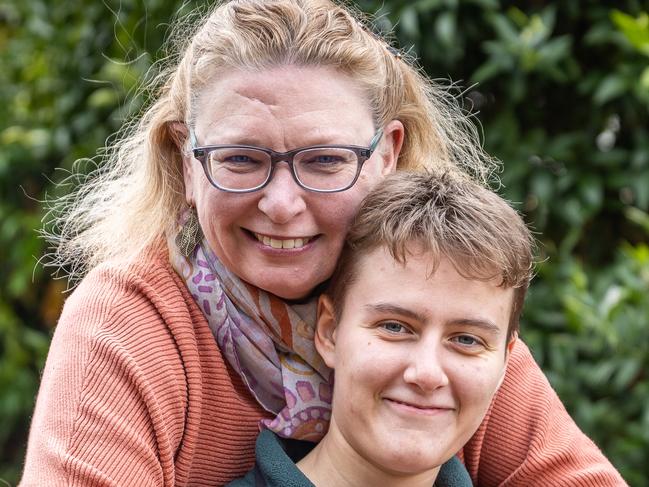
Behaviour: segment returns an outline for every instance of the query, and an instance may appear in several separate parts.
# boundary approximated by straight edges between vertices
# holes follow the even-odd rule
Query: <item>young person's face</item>
[[[321,298],[316,346],[328,365],[335,370],[333,409],[329,433],[350,461],[362,460],[392,474],[415,474],[433,470],[459,451],[479,426],[504,375],[509,350],[514,342],[507,343],[507,330],[514,291],[499,287],[498,282],[466,279],[457,272],[448,259],[444,258],[435,272],[430,276],[431,262],[424,253],[409,256],[405,265],[397,263],[383,247],[361,257],[357,267],[357,279],[348,288],[340,322],[336,324],[328,298]]]
[[[386,175],[396,169],[396,160],[403,134],[401,122],[392,121],[383,127],[383,135],[377,149],[363,165],[360,175],[354,186],[342,192],[325,194],[305,190],[295,182],[286,163],[277,164],[271,182],[262,189],[251,193],[229,193],[214,188],[205,175],[200,163],[189,154],[184,159],[184,173],[187,201],[195,205],[202,230],[211,248],[225,266],[245,281],[286,299],[302,298],[331,276],[350,224],[365,196]],[[197,104],[199,108],[194,129],[198,145],[232,144],[257,146],[282,152],[315,145],[343,145],[368,146],[376,132],[369,104],[357,83],[347,75],[328,67],[281,66],[260,72],[234,70],[214,81],[200,96]]]

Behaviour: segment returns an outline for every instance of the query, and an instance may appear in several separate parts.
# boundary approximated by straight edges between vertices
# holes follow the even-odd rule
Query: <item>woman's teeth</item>
[[[300,248],[307,244],[311,239],[311,237],[300,238],[292,239],[277,239],[256,233],[253,233],[257,240],[267,246],[277,249],[289,249]]]

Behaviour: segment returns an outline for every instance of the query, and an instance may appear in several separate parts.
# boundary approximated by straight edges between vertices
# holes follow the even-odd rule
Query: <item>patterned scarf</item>
[[[262,420],[262,425],[283,437],[313,441],[319,441],[325,434],[330,418],[333,375],[315,349],[313,340],[316,317],[317,296],[302,304],[287,304],[280,298],[246,283],[224,267],[204,239],[187,259],[170,240],[169,247],[172,266],[183,279],[204,315],[226,360],[240,376],[260,405],[276,416],[271,420]]]

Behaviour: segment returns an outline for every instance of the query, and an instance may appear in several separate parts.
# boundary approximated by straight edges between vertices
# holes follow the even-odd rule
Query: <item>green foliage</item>
[[[630,485],[646,485],[647,479],[644,463],[649,442],[649,405],[646,400],[649,393],[649,382],[646,375],[649,365],[649,336],[646,332],[649,314],[649,303],[646,298],[649,288],[649,247],[645,242],[636,245],[622,244],[611,264],[604,266],[587,266],[577,257],[567,256],[552,264],[552,258],[539,266],[539,277],[530,295],[525,316],[525,337],[555,388],[576,421],[595,440],[622,472]]]
[[[503,160],[503,193],[517,204],[539,235],[541,260],[524,315],[523,335],[577,423],[593,438],[633,486],[649,486],[646,455],[649,450],[649,299],[649,55],[649,15],[646,4],[634,0],[594,2],[513,2],[490,0],[359,0],[360,9],[379,13],[378,28],[395,31],[401,49],[417,55],[426,72],[433,78],[447,78],[469,87],[461,99],[482,126],[486,150]],[[138,111],[143,99],[134,91],[153,62],[164,54],[159,48],[177,8],[189,9],[199,2],[151,0],[94,1],[0,0],[0,246],[2,250],[0,293],[0,477],[14,484],[20,472],[29,420],[50,335],[61,306],[64,282],[52,280],[35,261],[45,250],[35,231],[43,215],[41,200],[60,191],[49,180],[60,180],[76,159],[91,156],[122,123]]]

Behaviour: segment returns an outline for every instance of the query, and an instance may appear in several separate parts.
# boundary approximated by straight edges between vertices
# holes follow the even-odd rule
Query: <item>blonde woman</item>
[[[286,437],[319,441],[327,427],[329,371],[313,346],[316,303],[321,285],[331,276],[349,226],[361,202],[375,184],[395,170],[419,171],[418,161],[435,160],[437,165],[487,179],[492,163],[480,149],[475,132],[448,95],[426,79],[349,11],[326,0],[243,0],[220,3],[196,24],[191,36],[183,31],[177,57],[160,74],[155,99],[136,124],[125,129],[94,178],[58,205],[55,261],[82,281],[68,299],[53,338],[32,421],[22,485],[172,486],[181,485],[222,485],[250,469],[259,423]],[[474,482],[484,485],[621,485],[621,478],[596,447],[573,423],[522,342],[512,349],[506,378],[484,422],[461,452]]]

